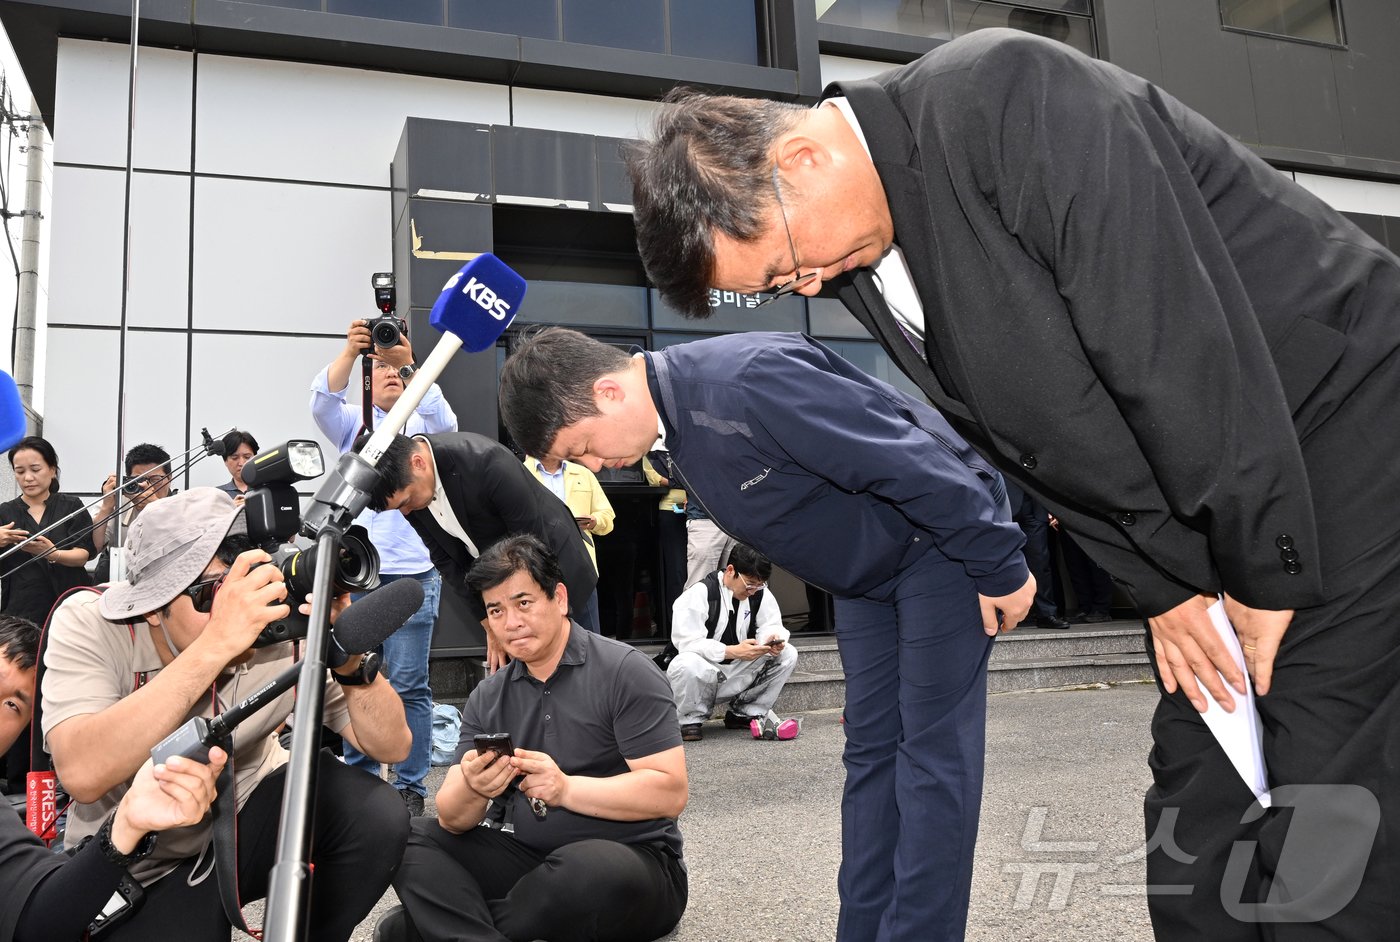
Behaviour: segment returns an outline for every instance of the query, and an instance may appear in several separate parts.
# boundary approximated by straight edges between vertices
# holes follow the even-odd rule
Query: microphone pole
[[[333,569],[343,534],[366,507],[379,477],[376,464],[458,349],[464,346],[473,352],[490,349],[513,319],[525,292],[525,280],[489,252],[470,261],[448,281],[432,311],[430,323],[444,334],[406,389],[359,453],[346,452],[319,489],[304,516],[302,533],[317,540],[317,563],[313,579],[313,596],[295,711],[292,743],[287,767],[275,859],[269,878],[263,942],[295,942],[306,937],[313,811],[318,767],[319,733],[322,722]]]

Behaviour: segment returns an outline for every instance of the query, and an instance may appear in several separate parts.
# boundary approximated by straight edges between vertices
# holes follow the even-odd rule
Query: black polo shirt
[[[587,631],[571,622],[569,640],[555,672],[546,682],[535,679],[522,662],[514,661],[475,687],[464,710],[457,760],[473,747],[476,734],[510,732],[515,747],[547,753],[566,774],[608,778],[629,771],[626,760],[645,757],[682,745],[670,685],[652,661],[629,645]],[[519,792],[510,790],[508,811],[517,839],[542,854],[585,839],[602,839],[625,843],[659,842],[678,857],[682,856],[682,838],[675,819],[665,818],[637,821],[610,821],[551,806],[544,820],[537,819]]]

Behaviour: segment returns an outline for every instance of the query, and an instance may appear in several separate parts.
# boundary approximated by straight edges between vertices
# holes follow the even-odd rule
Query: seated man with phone
[[[671,630],[672,643],[678,652],[666,668],[673,692],[683,741],[699,741],[703,736],[703,723],[709,718],[717,702],[732,703],[724,716],[725,728],[750,730],[754,738],[795,738],[799,729],[796,719],[780,720],[770,713],[797,662],[797,650],[787,644],[790,633],[783,625],[777,599],[766,589],[773,563],[753,548],[740,542],[730,551],[728,564],[721,570],[713,571],[687,590],[674,603]],[[772,736],[764,736],[770,726]]]
[[[394,886],[404,907],[387,913],[376,929],[377,942],[424,940],[589,939],[648,942],[672,930],[685,910],[688,887],[677,818],[688,800],[687,772],[669,687],[645,655],[625,644],[588,632],[568,618],[569,598],[558,561],[535,536],[515,534],[484,550],[468,574],[467,584],[486,609],[488,630],[512,661],[473,689],[464,710],[457,766],[450,770],[437,796],[438,819],[416,818]]]

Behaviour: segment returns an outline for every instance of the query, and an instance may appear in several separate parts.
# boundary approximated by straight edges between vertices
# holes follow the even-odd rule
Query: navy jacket
[[[806,335],[756,332],[697,341],[647,354],[652,394],[666,426],[666,441],[690,498],[699,502],[720,527],[801,578],[844,598],[868,594],[928,551],[959,561],[981,595],[1000,596],[1020,588],[1029,574],[1021,552],[1023,533],[1010,519],[1002,478],[930,407],[868,375]]]

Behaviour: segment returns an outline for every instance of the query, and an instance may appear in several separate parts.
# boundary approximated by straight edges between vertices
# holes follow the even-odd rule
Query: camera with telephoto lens
[[[367,322],[373,344],[376,348],[387,349],[398,345],[403,334],[407,334],[407,324],[405,320],[394,316],[393,312],[396,306],[396,294],[393,274],[389,272],[372,273],[371,282],[374,290],[376,306],[382,315]]]
[[[310,618],[296,610],[313,588],[318,546],[302,549],[285,543],[296,536],[301,527],[300,498],[291,482],[319,477],[325,471],[320,449],[314,441],[289,441],[261,453],[244,465],[243,477],[248,486],[244,503],[249,540],[272,555],[271,563],[282,572],[287,588],[286,602],[292,609],[289,615],[266,625],[252,646],[260,647],[306,637]],[[363,527],[353,525],[342,538],[332,577],[333,593],[366,592],[378,587],[380,558]]]

